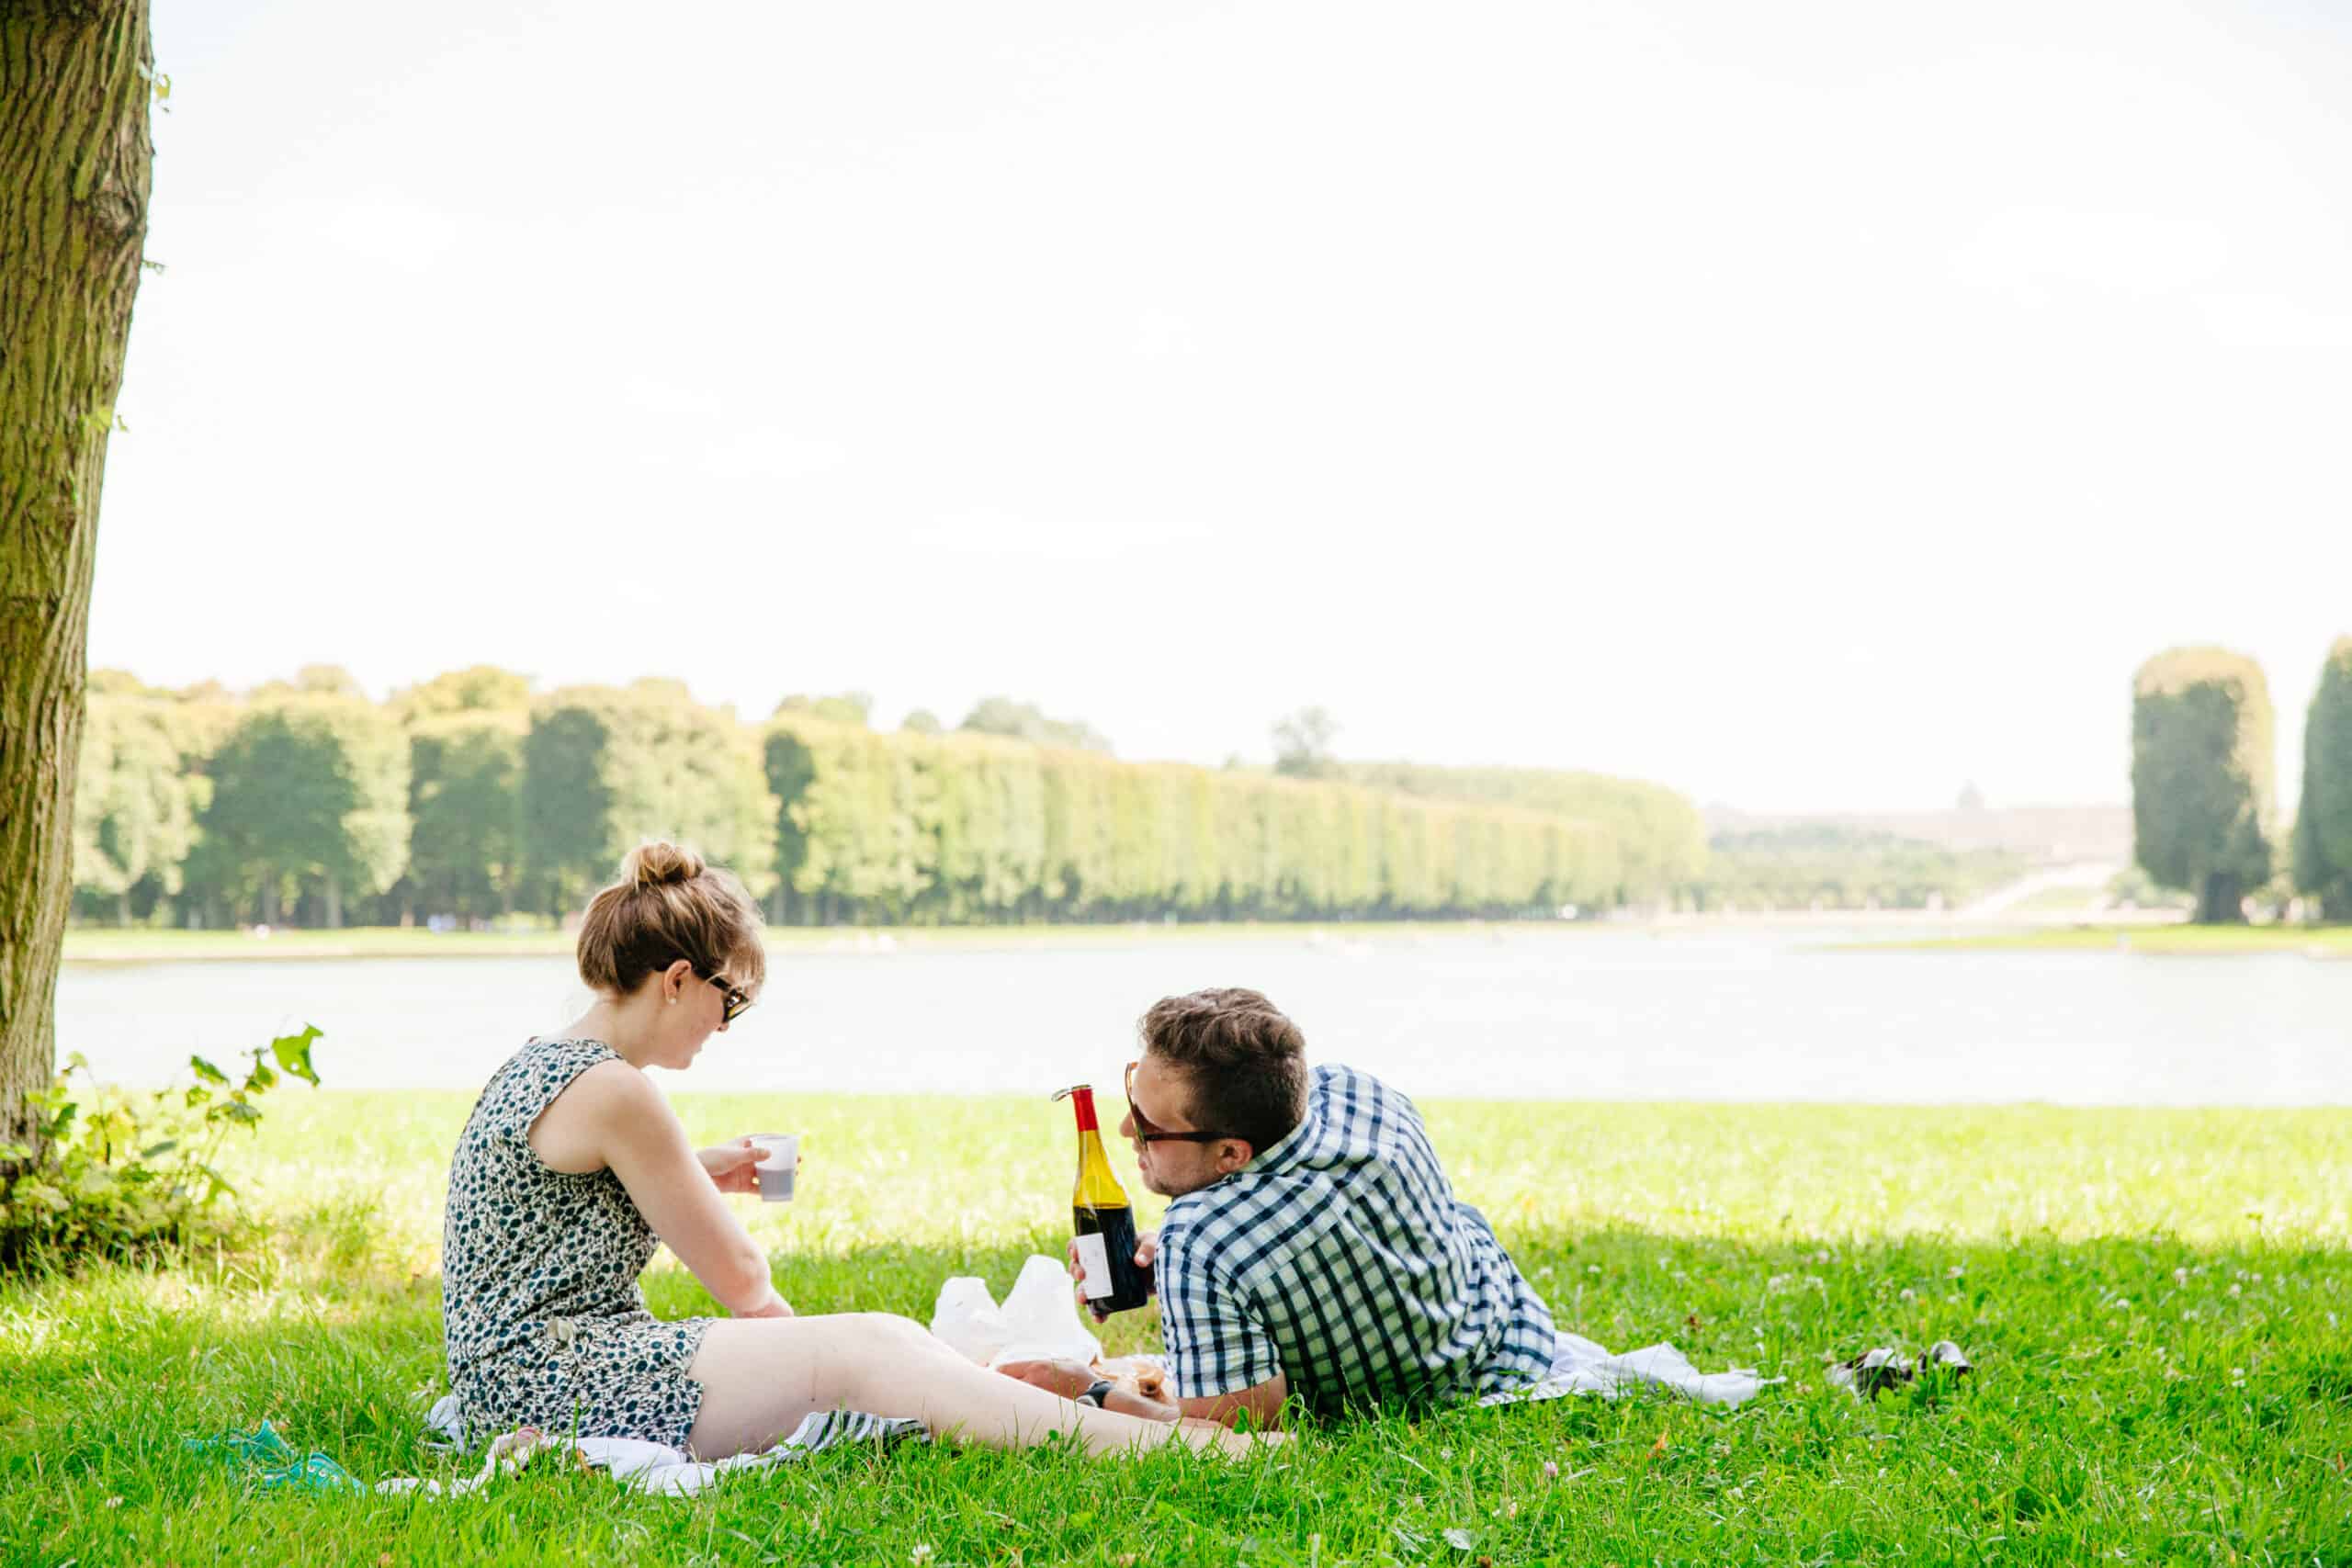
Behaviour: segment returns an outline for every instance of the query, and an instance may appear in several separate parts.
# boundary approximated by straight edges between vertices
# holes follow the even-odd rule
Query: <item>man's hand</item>
[[[1080,1258],[1077,1242],[1074,1236],[1066,1251],[1066,1267],[1077,1282],[1074,1292],[1078,1303],[1098,1323],[1105,1322],[1111,1314],[1097,1308],[1085,1293],[1082,1264]],[[1150,1231],[1140,1234],[1133,1261],[1147,1275],[1147,1293],[1157,1294],[1156,1262],[1159,1251],[1159,1232]]]
[[[998,1365],[998,1371],[1067,1399],[1074,1399],[1092,1385],[1096,1379],[1091,1364],[1070,1358],[1061,1357],[1010,1361]]]

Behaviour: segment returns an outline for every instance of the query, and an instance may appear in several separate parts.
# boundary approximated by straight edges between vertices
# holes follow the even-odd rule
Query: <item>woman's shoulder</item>
[[[608,1062],[635,1074],[608,1044],[593,1039],[563,1037],[546,1039],[532,1037],[495,1069],[480,1095],[473,1121],[494,1131],[510,1131],[527,1122],[576,1081],[594,1074]]]

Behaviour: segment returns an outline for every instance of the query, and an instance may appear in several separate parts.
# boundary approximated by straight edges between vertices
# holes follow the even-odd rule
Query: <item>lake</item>
[[[1217,984],[1261,988],[1303,1026],[1312,1059],[1349,1061],[1422,1097],[1921,1102],[2045,1100],[2067,1104],[2352,1104],[2352,964],[2286,953],[2221,958],[2064,953],[1828,951],[1836,933],[1773,927],[1406,932],[1337,931],[1058,943],[1023,938],[1001,946],[778,948],[762,1003],[708,1045],[683,1088],[720,1090],[1044,1092],[1081,1078],[1115,1085],[1141,1011],[1160,995]],[[333,1088],[477,1088],[524,1037],[565,1024],[589,999],[567,958],[400,959],[70,964],[59,985],[59,1050],[84,1052],[103,1078],[156,1084],[181,1073],[191,1050],[218,1058],[309,1021],[326,1032],[316,1060]]]

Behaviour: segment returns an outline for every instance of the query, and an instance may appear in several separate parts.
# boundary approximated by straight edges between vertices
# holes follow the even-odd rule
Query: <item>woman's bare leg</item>
[[[707,1461],[765,1448],[789,1433],[811,1412],[845,1408],[886,1416],[916,1418],[942,1438],[1009,1448],[1038,1443],[1053,1433],[1075,1431],[1090,1453],[1117,1452],[1174,1441],[1245,1452],[1250,1440],[1232,1432],[1152,1421],[1082,1406],[970,1362],[910,1319],[878,1314],[845,1314],[797,1318],[718,1320],[711,1325],[687,1373],[704,1385],[702,1404],[688,1442],[696,1456]]]

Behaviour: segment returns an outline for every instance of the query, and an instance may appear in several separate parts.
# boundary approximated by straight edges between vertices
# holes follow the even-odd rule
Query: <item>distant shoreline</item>
[[[2058,952],[2111,955],[2197,956],[2300,955],[2318,959],[2352,959],[2352,926],[2198,926],[2183,923],[2130,927],[2109,923],[2019,931],[2015,930],[1909,941],[1869,941],[1837,944],[1837,951],[1857,953],[2008,952]]]
[[[797,952],[886,953],[913,950],[1129,946],[1146,942],[1279,939],[1342,948],[1380,938],[1419,941],[1539,934],[1562,934],[1644,928],[1605,921],[1446,921],[1206,922],[912,927],[767,927],[763,934],[771,949]],[[164,963],[570,957],[575,942],[571,932],[434,932],[419,928],[375,927],[335,930],[284,929],[263,937],[241,931],[91,928],[68,930],[62,958],[67,964],[96,966]]]
[[[1349,951],[1382,944],[1638,932],[1660,938],[1773,929],[1856,934],[1822,942],[1815,950],[1847,953],[2036,952],[2153,955],[2300,953],[2317,958],[2352,958],[2352,927],[2194,927],[2161,911],[2146,911],[2136,920],[2065,921],[2045,915],[1984,922],[1964,920],[1945,910],[1819,910],[1686,914],[1623,920],[1211,922],[911,927],[769,927],[765,939],[778,952],[853,953],[1126,947],[1157,942],[1290,942]],[[63,957],[67,965],[97,967],[150,964],[570,957],[572,935],[561,931],[435,933],[420,928],[390,927],[278,931],[265,938],[241,931],[84,927],[67,931]]]

